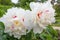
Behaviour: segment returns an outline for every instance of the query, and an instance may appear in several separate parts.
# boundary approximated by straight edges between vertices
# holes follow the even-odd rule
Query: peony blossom
[[[32,20],[34,24],[33,31],[35,33],[41,33],[42,32],[45,27],[46,29],[46,26],[50,25],[55,22],[55,16],[54,18],[55,14],[55,10],[53,8],[52,3],[51,5],[50,1],[47,1],[43,3],[35,2],[31,2],[30,5],[32,16]]]
[[[9,34],[10,36],[14,35],[14,37],[19,39],[21,36],[22,35],[26,35],[26,30],[27,30],[24,24],[24,22],[25,18],[24,20],[25,10],[21,8],[16,8],[18,7],[14,8],[15,7],[12,8],[7,10],[6,15],[5,15],[1,18],[0,19],[1,22],[2,20],[3,24],[4,22],[5,28],[4,32]]]

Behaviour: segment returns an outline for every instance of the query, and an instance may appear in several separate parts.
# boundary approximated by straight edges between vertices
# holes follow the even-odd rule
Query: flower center
[[[37,23],[37,21],[40,21],[40,16],[41,18],[42,12],[40,10],[37,14],[36,19],[35,18],[34,23]]]
[[[19,21],[18,20],[14,20],[14,23],[16,26],[20,25]]]
[[[19,20],[14,20],[14,25],[16,26],[20,26],[18,27],[23,26],[22,22],[18,21]]]

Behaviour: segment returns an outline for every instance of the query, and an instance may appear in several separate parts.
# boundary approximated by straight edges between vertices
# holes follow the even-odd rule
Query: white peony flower
[[[30,5],[30,7],[32,11],[32,18],[34,25],[33,29],[34,33],[41,33],[45,27],[46,26],[47,26],[55,22],[55,16],[54,18],[55,14],[55,10],[53,8],[52,3],[51,5],[50,1],[48,1],[44,3],[35,2],[31,2]]]
[[[19,0],[11,0],[11,2],[17,4]]]
[[[25,10],[21,8],[16,8],[18,7],[14,8],[8,9],[6,15],[4,15],[1,19],[0,17],[0,21],[1,21],[5,24],[5,28],[4,32],[9,34],[10,36],[14,35],[14,37],[19,39],[21,36],[22,35],[26,35],[26,30],[27,30],[24,24],[24,22]]]

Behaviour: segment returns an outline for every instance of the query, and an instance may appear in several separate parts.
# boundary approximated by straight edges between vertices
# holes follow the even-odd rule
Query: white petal
[[[19,0],[11,0],[11,2],[17,4]]]

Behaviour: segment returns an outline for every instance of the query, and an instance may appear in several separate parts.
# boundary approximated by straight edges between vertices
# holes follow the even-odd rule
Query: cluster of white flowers
[[[25,10],[21,8],[14,7],[10,9],[8,9],[6,15],[4,15],[4,16],[0,18],[0,22],[1,21],[5,24],[5,28],[4,32],[9,34],[10,36],[14,35],[14,37],[19,39],[22,35],[26,35],[26,33],[27,33],[32,29],[34,30],[32,31],[36,34],[37,33],[41,33],[42,32],[44,28],[47,28],[45,27],[55,22],[55,16],[54,18],[55,14],[55,10],[53,8],[52,4],[48,1],[44,3],[35,2],[31,2],[30,5],[31,11],[29,10]],[[27,30],[28,30],[28,31],[27,32]]]

